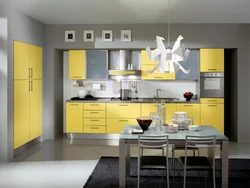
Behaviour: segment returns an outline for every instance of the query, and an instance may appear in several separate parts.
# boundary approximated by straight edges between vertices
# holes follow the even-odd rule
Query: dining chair
[[[166,187],[169,188],[169,175],[168,154],[168,145],[169,141],[168,139],[168,135],[151,136],[139,135],[138,136],[138,188],[140,187],[140,171],[143,170],[161,170],[166,173]],[[154,150],[156,149],[161,150],[161,156],[159,155],[144,155],[145,152],[142,151],[145,149],[150,150]]]
[[[184,183],[183,187],[185,188],[186,186],[186,171],[188,170],[192,170],[205,171],[205,187],[206,185],[207,171],[212,171],[213,173],[213,187],[215,188],[216,187],[215,176],[215,154],[216,140],[216,136],[213,135],[209,136],[192,136],[188,135],[186,136],[185,145],[185,156],[178,157],[181,163],[184,168]],[[205,148],[209,150],[210,156],[187,156],[187,149],[188,147],[192,147]]]

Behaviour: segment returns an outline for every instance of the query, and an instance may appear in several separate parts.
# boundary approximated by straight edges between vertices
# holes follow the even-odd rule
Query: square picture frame
[[[103,30],[102,33],[102,41],[106,41],[111,42],[113,41],[113,34],[112,30]]]
[[[65,30],[65,42],[75,42],[75,31],[73,30]]]
[[[132,39],[131,32],[132,34],[131,30],[121,30],[121,41],[132,41]]]
[[[83,42],[94,42],[94,30],[83,30]]]

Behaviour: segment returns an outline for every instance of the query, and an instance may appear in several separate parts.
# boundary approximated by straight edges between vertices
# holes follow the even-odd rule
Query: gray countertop
[[[66,100],[66,102],[70,102],[70,103],[74,102],[79,103],[81,102],[86,103],[160,103],[160,99],[159,101],[156,101],[156,100],[152,98],[153,99],[143,99],[143,98],[136,100],[126,101],[116,100],[112,100],[109,98],[101,98],[97,100]],[[166,99],[165,103],[186,103],[188,104],[192,103],[190,104],[200,103],[200,101],[195,99],[190,101],[182,100],[171,100],[167,101]]]

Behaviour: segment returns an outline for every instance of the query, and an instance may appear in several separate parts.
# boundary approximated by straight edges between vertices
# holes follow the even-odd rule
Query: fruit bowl
[[[186,101],[190,101],[193,96],[193,93],[191,92],[185,92],[183,95],[185,99],[186,97]]]
[[[152,123],[152,119],[150,117],[144,116],[145,117],[141,117],[137,118],[137,121],[140,126],[142,129],[143,130],[147,130],[151,124]]]

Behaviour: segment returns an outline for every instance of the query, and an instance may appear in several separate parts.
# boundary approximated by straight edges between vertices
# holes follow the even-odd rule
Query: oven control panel
[[[207,73],[201,72],[203,73],[199,73],[201,74],[200,77],[224,77],[224,73],[220,72],[212,72],[214,73],[210,72],[205,72]]]

